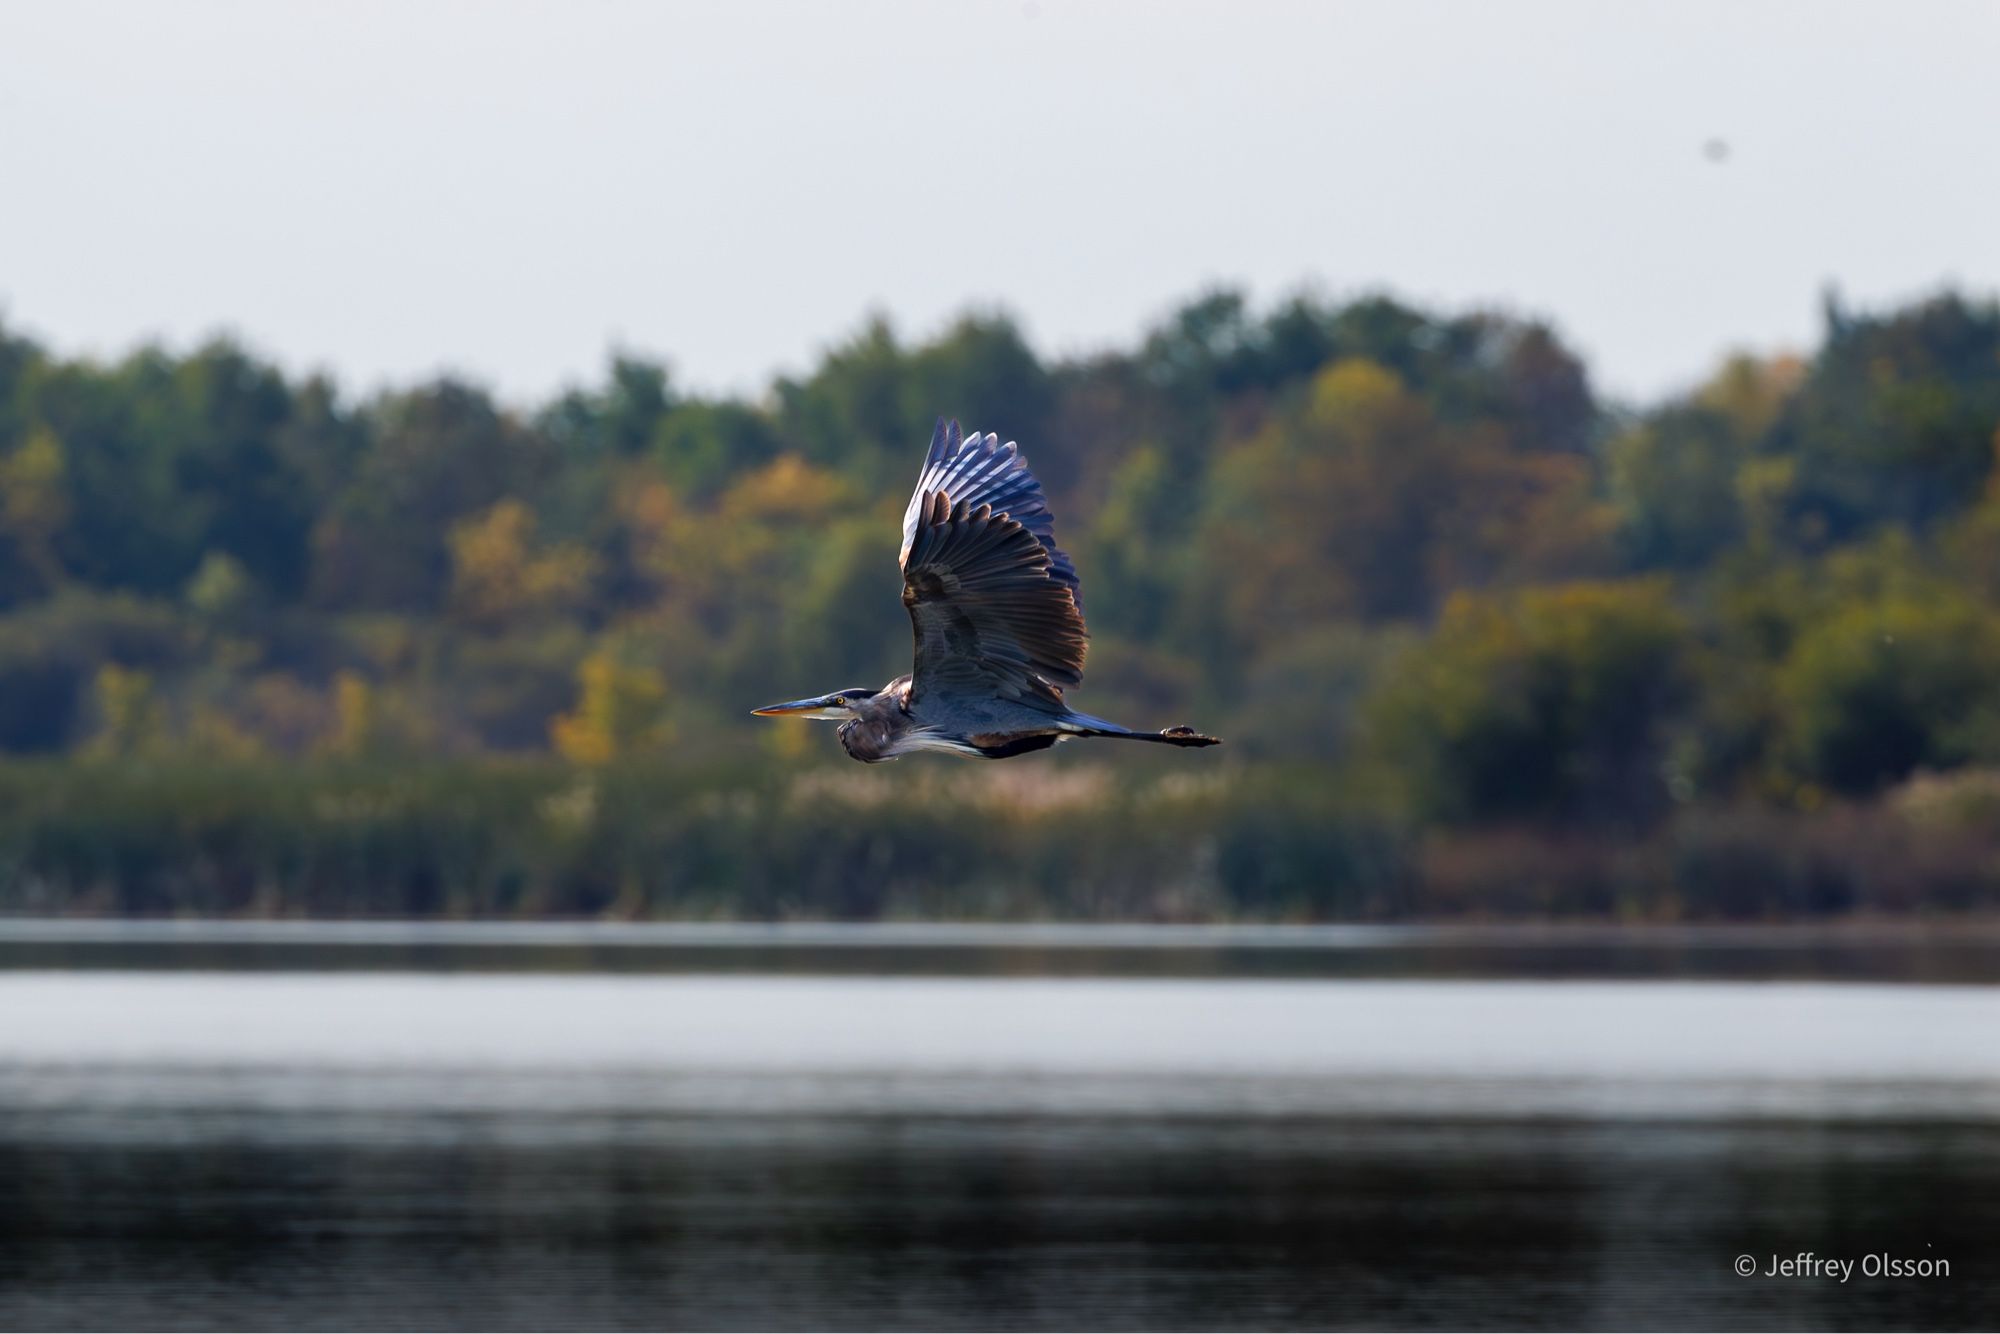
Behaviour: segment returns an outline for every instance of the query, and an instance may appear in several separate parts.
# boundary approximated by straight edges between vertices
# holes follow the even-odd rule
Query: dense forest
[[[2000,906],[2000,304],[1949,293],[1881,313],[1826,302],[1822,345],[1808,354],[1732,358],[1690,393],[1647,408],[1603,402],[1555,330],[1500,313],[1432,313],[1386,297],[1257,307],[1224,290],[1178,308],[1129,351],[1047,362],[1003,314],[970,314],[932,340],[908,343],[880,318],[754,401],[687,393],[660,361],[615,355],[602,381],[527,411],[453,378],[357,400],[323,377],[295,379],[233,342],[83,361],[0,328],[0,911],[97,912],[1058,916],[1168,918],[1496,915],[1759,916]],[[1191,721],[1230,743],[1198,754],[1081,747],[997,766],[926,757],[868,770],[841,757],[827,728],[748,718],[751,706],[907,671],[910,629],[898,600],[897,521],[937,414],[1023,442],[1081,573],[1093,642],[1081,707],[1147,727]]]

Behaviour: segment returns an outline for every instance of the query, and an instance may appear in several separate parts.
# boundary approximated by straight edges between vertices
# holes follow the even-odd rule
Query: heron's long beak
[[[753,714],[761,716],[796,716],[826,720],[846,720],[850,715],[845,708],[834,705],[834,696],[821,696],[762,707],[752,710]]]

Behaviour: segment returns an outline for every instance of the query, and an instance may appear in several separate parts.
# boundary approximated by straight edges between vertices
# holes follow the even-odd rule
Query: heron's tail
[[[1072,735],[1137,740],[1184,747],[1203,747],[1221,744],[1221,739],[1200,733],[1185,725],[1172,727],[1156,732],[1136,731],[1108,721],[1086,715],[1072,714],[1065,721],[1076,728]]]

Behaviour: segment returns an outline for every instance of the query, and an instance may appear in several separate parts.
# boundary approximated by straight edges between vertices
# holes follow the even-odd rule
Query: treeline
[[[193,898],[125,891],[206,864],[263,867],[223,896],[239,911],[329,905],[312,877],[174,842],[173,793],[209,790],[279,857],[354,774],[416,774],[484,819],[507,819],[506,783],[601,784],[642,771],[661,808],[600,821],[605,838],[673,828],[693,848],[702,796],[737,790],[774,821],[838,751],[814,728],[746,719],[749,706],[906,670],[909,631],[896,596],[896,522],[935,415],[1019,438],[1052,494],[1059,532],[1081,569],[1094,644],[1084,706],[1151,725],[1194,720],[1232,743],[1192,762],[1364,846],[1354,904],[1314,899],[1346,852],[1284,857],[1284,834],[1246,803],[1205,806],[1171,881],[1205,912],[1441,912],[1453,860],[1523,863],[1527,881],[1552,885],[1608,848],[1655,849],[1658,865],[1584,875],[1650,886],[1647,912],[1701,897],[1675,841],[1698,826],[1762,848],[1767,883],[1805,883],[1864,824],[1874,846],[1964,846],[1947,888],[1879,892],[1976,907],[2000,892],[1983,834],[2000,746],[2000,306],[1954,294],[1868,315],[1828,303],[1823,343],[1808,356],[1735,357],[1689,394],[1643,409],[1600,402],[1575,355],[1544,325],[1489,313],[1440,315],[1387,299],[1295,300],[1261,312],[1222,292],[1185,305],[1128,352],[1045,363],[1002,315],[976,315],[913,345],[880,320],[753,402],[685,393],[662,363],[622,354],[601,382],[526,411],[452,379],[356,401],[322,378],[295,379],[227,341],[180,355],[154,347],[112,364],[66,358],[0,328],[0,752],[8,805],[0,831],[0,906],[91,901],[161,911]],[[1163,834],[1136,816],[1113,838],[1119,791],[1090,789],[1074,825],[1031,820],[1048,864],[998,859],[1064,911],[1087,912],[1088,866]],[[930,874],[948,885],[958,811],[932,785],[882,779],[919,809],[890,852],[860,853],[812,912],[886,911],[866,866],[911,866],[899,904]],[[745,865],[712,875],[658,849],[678,891],[639,875],[642,909],[776,912],[779,833],[745,831]],[[461,903],[479,877],[436,865],[438,902],[401,890],[407,911],[598,911],[631,895],[527,856],[515,890]],[[1072,754],[992,767],[950,782],[1154,778],[1145,756]],[[96,819],[105,845],[153,846],[149,871],[86,864]],[[375,887],[411,883],[410,864],[371,866]],[[1869,899],[1867,888],[1821,893],[1822,907]]]

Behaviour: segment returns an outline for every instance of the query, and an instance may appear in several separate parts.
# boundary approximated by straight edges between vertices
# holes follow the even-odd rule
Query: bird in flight
[[[1002,443],[994,433],[964,435],[958,422],[939,420],[904,520],[900,561],[915,640],[914,670],[877,689],[859,687],[756,709],[758,716],[788,715],[841,722],[838,737],[849,755],[868,764],[927,749],[997,760],[1044,749],[1074,737],[1109,737],[1188,747],[1214,746],[1220,740],[1183,726],[1145,733],[1070,709],[1062,692],[1080,683],[1088,638],[1078,598],[1079,580],[1069,557],[1057,547],[1045,495],[1014,442]]]

